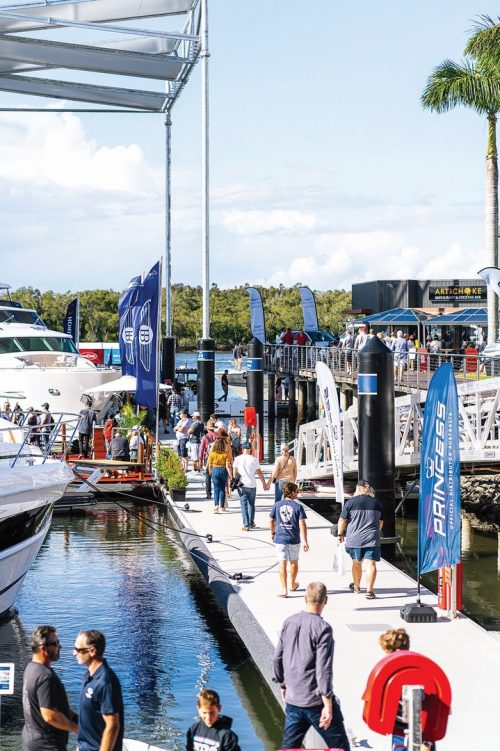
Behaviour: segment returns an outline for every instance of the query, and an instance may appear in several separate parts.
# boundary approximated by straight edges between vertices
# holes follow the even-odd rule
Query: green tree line
[[[12,292],[12,298],[19,301],[26,307],[35,309],[49,328],[61,331],[67,306],[76,296],[80,298],[80,340],[109,342],[118,341],[118,301],[122,292],[111,290],[86,290],[75,292],[58,293],[50,291],[42,292],[34,287],[22,287]],[[249,307],[249,297],[244,286],[227,289],[221,289],[213,285],[210,292],[210,321],[211,333],[220,349],[229,348],[239,341],[246,342],[251,338]],[[202,332],[202,291],[200,286],[173,284],[171,290],[173,322],[172,327],[179,349],[195,349]],[[297,330],[303,324],[299,285],[290,288],[280,287],[259,288],[263,299],[268,340],[273,340],[277,333],[287,326]],[[341,330],[346,316],[344,310],[351,308],[351,294],[343,290],[315,292],[320,329]],[[162,293],[162,332],[165,326],[165,289]]]

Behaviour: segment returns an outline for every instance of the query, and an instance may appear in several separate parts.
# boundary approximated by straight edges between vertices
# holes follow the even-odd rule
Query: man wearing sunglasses
[[[32,660],[25,670],[23,684],[23,701],[24,725],[22,733],[22,751],[66,751],[69,732],[78,733],[77,716],[70,708],[65,689],[61,681],[52,668],[51,663],[60,659],[61,646],[55,627],[48,625],[43,625],[36,628],[31,638]]]
[[[77,635],[73,651],[79,664],[87,667],[87,673],[84,680],[80,696],[80,715],[78,737],[79,751],[122,751],[122,745],[124,729],[124,718],[122,694],[119,680],[104,658],[105,644],[104,634],[96,630],[82,631]]]

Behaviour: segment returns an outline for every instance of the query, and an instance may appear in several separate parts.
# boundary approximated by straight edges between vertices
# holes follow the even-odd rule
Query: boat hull
[[[65,462],[48,462],[31,466],[0,467],[0,618],[5,616],[12,606],[27,573],[38,553],[50,528],[54,503],[62,496],[73,475]]]

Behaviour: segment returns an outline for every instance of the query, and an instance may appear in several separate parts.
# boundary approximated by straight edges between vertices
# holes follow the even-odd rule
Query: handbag
[[[240,474],[236,471],[230,482],[230,487],[231,491],[233,491],[243,487],[243,482],[242,482]]]
[[[286,467],[288,463],[290,457],[288,455],[285,463],[278,473],[278,475],[282,473],[282,472]],[[278,481],[277,477],[272,479],[272,483],[274,484]]]

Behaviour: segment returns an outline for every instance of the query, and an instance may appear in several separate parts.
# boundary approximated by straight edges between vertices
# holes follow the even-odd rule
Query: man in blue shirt
[[[338,540],[346,543],[346,552],[351,555],[353,580],[350,586],[351,591],[358,594],[361,590],[360,586],[363,560],[367,561],[367,569],[366,573],[367,585],[366,598],[371,600],[376,597],[373,589],[377,572],[375,563],[381,559],[381,538],[380,531],[383,525],[383,510],[382,503],[374,496],[374,492],[367,480],[359,480],[356,490],[356,494],[345,503],[341,512],[338,525]]]
[[[286,598],[288,594],[287,581],[287,563],[290,562],[290,591],[296,591],[300,585],[296,580],[298,572],[298,562],[301,544],[305,553],[309,548],[307,538],[306,513],[301,503],[297,501],[298,487],[294,482],[286,482],[283,488],[283,498],[279,501],[275,502],[271,510],[269,523],[273,540],[275,544],[279,565],[279,574],[282,587],[282,591],[278,596]]]
[[[104,659],[105,643],[105,636],[97,630],[81,631],[76,638],[74,651],[78,663],[88,668],[81,690],[78,741],[79,751],[121,751],[124,731],[124,717],[121,687],[117,676]]]

